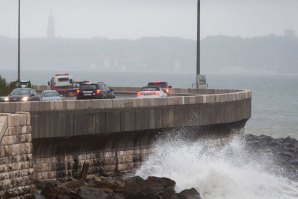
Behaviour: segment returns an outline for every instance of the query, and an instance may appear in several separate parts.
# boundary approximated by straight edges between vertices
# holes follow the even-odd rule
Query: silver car
[[[55,90],[44,90],[41,95],[41,101],[60,101],[62,100],[62,96]]]
[[[152,98],[167,97],[167,95],[163,90],[161,87],[157,87],[147,86],[146,87],[142,87],[138,93],[137,91],[137,97],[140,98]]]

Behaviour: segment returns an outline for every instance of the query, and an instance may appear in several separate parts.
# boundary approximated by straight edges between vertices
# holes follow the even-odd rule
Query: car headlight
[[[28,101],[28,96],[24,97],[23,96],[22,101]]]
[[[5,102],[8,102],[9,100],[8,96],[7,98],[6,96],[4,99]]]

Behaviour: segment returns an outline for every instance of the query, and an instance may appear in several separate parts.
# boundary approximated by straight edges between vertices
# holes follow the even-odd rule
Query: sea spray
[[[193,187],[200,191],[204,199],[293,199],[298,199],[298,182],[287,178],[281,173],[277,173],[278,169],[271,170],[270,164],[274,168],[276,168],[274,160],[270,154],[270,150],[265,150],[260,154],[251,152],[246,145],[246,141],[243,136],[234,136],[230,142],[220,145],[218,139],[200,139],[194,142],[192,142],[178,135],[165,137],[157,141],[154,145],[155,153],[149,156],[140,169],[136,171],[136,175],[146,178],[149,176],[168,177],[176,181],[176,192],[181,190]]]

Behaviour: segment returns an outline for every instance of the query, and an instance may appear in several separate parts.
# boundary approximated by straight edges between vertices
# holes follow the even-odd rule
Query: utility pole
[[[21,82],[20,77],[20,0],[18,0],[18,75],[17,86],[20,87],[20,80]]]
[[[206,82],[206,77],[205,75],[201,75],[200,66],[200,0],[198,0],[197,9],[197,56],[196,54],[197,58],[196,63],[197,68],[196,75],[196,88],[207,88],[208,86]]]
[[[197,66],[197,75],[200,75],[200,0],[198,0],[197,11],[197,58],[196,62]]]

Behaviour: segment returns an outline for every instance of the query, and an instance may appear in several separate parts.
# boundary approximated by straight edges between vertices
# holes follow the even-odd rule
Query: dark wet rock
[[[61,187],[63,187],[67,189],[69,189],[73,191],[77,191],[80,187],[85,186],[88,184],[82,180],[71,180],[71,181],[63,183],[62,185],[61,183]]]
[[[111,198],[112,199],[126,199],[128,198],[124,196],[126,195],[119,193],[114,193]]]
[[[57,182],[44,182],[43,189],[41,194],[47,199],[51,198],[56,199],[90,199],[94,198],[103,199],[177,199],[181,198],[177,196],[174,189],[176,183],[172,180],[167,178],[149,177],[145,180],[138,176],[127,178],[124,180],[120,178],[104,177],[93,176],[85,181],[82,179],[78,180],[70,177],[68,182],[61,183]]]
[[[296,165],[298,170],[298,159],[292,159],[291,161],[290,159],[290,163],[293,165]]]
[[[84,181],[80,180],[71,179],[70,181],[63,183],[62,183],[55,181],[50,181],[42,183],[41,182],[39,186],[42,190],[40,194],[44,196],[45,198],[50,199],[69,199],[67,198],[74,199],[79,198],[77,194],[77,190],[78,191],[80,187],[85,186],[86,184]]]
[[[167,178],[149,177],[145,180],[139,177],[133,177],[125,180],[126,185],[124,187],[116,189],[115,192],[123,194],[125,197],[130,198],[153,198],[157,198],[170,199],[175,193],[174,188],[176,183],[172,180]]]
[[[298,182],[298,141],[290,137],[284,138],[275,139],[269,136],[261,135],[262,136],[250,135],[245,135],[245,142],[247,150],[251,156],[255,157],[255,159],[259,160],[267,169],[279,175],[281,175]]]
[[[178,194],[177,195],[179,199],[202,199],[199,192],[196,189],[192,188],[191,189],[187,189],[182,191]]]
[[[135,176],[133,177],[127,178],[125,179],[125,183],[131,184],[134,183],[138,184],[139,183],[144,183],[145,180],[139,176]]]
[[[140,197],[139,199],[162,199],[163,197],[156,193],[149,193],[145,194],[145,195]]]
[[[99,177],[93,176],[91,180],[88,183],[89,185],[93,187],[98,188],[109,190],[111,190],[116,189],[116,188],[125,186],[125,184],[124,182],[114,178],[108,177]]]
[[[59,186],[57,187],[56,187],[51,191],[53,192],[45,192],[47,193],[42,192],[42,194],[46,197],[44,198],[51,199],[77,199],[78,197],[78,195],[76,193],[69,189],[65,187]]]
[[[111,199],[110,194],[104,192],[103,190],[91,187],[81,187],[78,192],[78,194],[80,197],[80,199]]]
[[[56,190],[59,184],[59,182],[54,181],[51,181],[47,182],[43,182],[45,183],[40,182],[38,186],[39,186],[39,187],[42,191],[41,190],[41,195],[43,195],[47,198],[55,198],[56,196]]]

